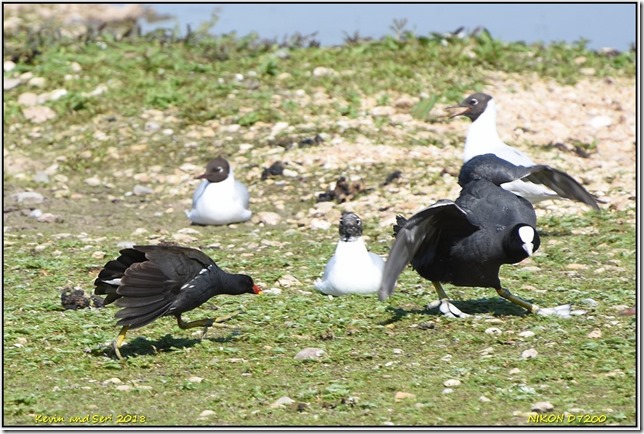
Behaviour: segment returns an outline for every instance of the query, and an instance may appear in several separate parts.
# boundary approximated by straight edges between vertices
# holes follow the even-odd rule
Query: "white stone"
[[[529,331],[524,331],[517,334],[517,336],[527,338],[534,336],[535,334],[534,332],[527,330]]]
[[[310,225],[312,229],[327,230],[331,227],[331,223],[325,220],[314,218],[313,220],[312,218]]]
[[[532,348],[522,352],[521,356],[524,360],[525,359],[535,358],[538,354],[537,350],[533,348]]]
[[[603,128],[608,126],[612,124],[612,120],[610,117],[606,116],[596,116],[589,120],[589,125],[594,128],[597,129]]]
[[[99,186],[101,183],[100,179],[99,179],[96,177],[91,177],[84,180],[85,183],[90,186]]]
[[[554,405],[551,403],[547,401],[539,401],[541,402],[537,402],[532,406],[531,410],[538,413],[543,413],[550,412],[554,409]]]
[[[313,69],[313,76],[316,77],[334,76],[338,74],[337,73],[336,71],[330,68],[319,66]]]
[[[502,331],[498,328],[494,327],[489,327],[491,328],[487,328],[485,331],[486,334],[494,335],[498,335],[502,334]]]
[[[395,109],[393,107],[387,106],[376,106],[378,107],[374,107],[371,111],[371,115],[377,117],[385,117],[393,115],[395,113]]]
[[[294,403],[295,401],[291,398],[287,396],[283,396],[279,398],[276,401],[271,404],[270,403],[270,408],[280,408]]]
[[[20,203],[29,203],[31,204],[42,203],[45,197],[41,194],[36,192],[20,192],[12,195],[11,197]]]
[[[132,192],[135,196],[139,196],[151,194],[154,193],[152,189],[148,187],[140,185],[135,185],[132,191]]]
[[[10,90],[14,88],[15,88],[21,84],[21,80],[16,78],[4,78],[3,81],[3,90]]]
[[[272,226],[275,225],[279,224],[281,220],[281,216],[278,214],[274,212],[264,211],[257,213],[257,216],[260,222],[266,225]]]
[[[28,85],[35,87],[42,88],[46,85],[46,79],[43,77],[33,77],[28,81]]]
[[[297,360],[310,360],[317,359],[325,355],[327,353],[323,349],[317,348],[305,348],[296,354],[294,358]]]

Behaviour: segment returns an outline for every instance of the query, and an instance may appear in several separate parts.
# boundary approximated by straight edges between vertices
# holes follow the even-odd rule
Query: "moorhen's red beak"
[[[253,285],[253,292],[258,295],[262,294],[263,292],[261,288],[257,285]]]

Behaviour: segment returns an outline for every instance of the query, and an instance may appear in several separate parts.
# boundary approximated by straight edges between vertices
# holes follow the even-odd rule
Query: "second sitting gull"
[[[252,213],[249,208],[249,194],[246,186],[234,178],[233,171],[230,165],[226,159],[219,157],[210,161],[207,165],[205,173],[195,178],[202,179],[193,196],[192,209],[185,213],[193,224],[206,225],[223,225],[250,220]]]
[[[339,229],[340,237],[334,254],[327,264],[323,276],[315,282],[315,287],[324,294],[335,296],[354,294],[367,295],[377,292],[381,282],[384,262],[380,256],[367,250],[362,234],[362,221],[354,212],[344,212],[340,220]]]

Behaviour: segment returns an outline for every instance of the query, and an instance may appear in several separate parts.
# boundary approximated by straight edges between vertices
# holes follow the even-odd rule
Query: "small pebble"
[[[394,398],[395,402],[399,402],[405,399],[412,399],[416,397],[416,395],[411,393],[399,391],[395,393]]]
[[[43,223],[54,223],[62,221],[62,219],[60,216],[52,214],[53,213],[44,213],[37,217],[37,221]]]
[[[283,275],[277,280],[277,284],[281,286],[281,287],[288,288],[292,286],[300,286],[302,283],[295,277],[289,274],[284,274],[286,275]]]
[[[212,416],[216,414],[214,411],[210,410],[203,410],[199,415],[199,417],[204,418]]]
[[[594,307],[598,306],[599,304],[597,301],[591,298],[584,298],[586,299],[582,299],[580,302],[589,306]]]
[[[325,350],[318,348],[305,348],[296,354],[294,358],[297,360],[313,360],[318,359],[326,354]]]
[[[597,339],[602,337],[602,333],[600,329],[594,329],[594,330],[590,332],[587,336],[589,338],[593,339]]]
[[[195,383],[197,384],[202,382],[204,378],[196,376],[191,376],[193,377],[189,377],[187,381],[191,383]]]
[[[32,107],[28,107],[24,108],[22,112],[26,119],[36,124],[43,123],[49,120],[53,119],[57,116],[56,112],[52,109],[48,107],[44,106],[36,106]]]
[[[33,107],[37,105],[38,103],[38,95],[34,93],[30,92],[24,92],[18,96],[18,100],[17,101],[19,105],[26,107]]]
[[[270,403],[270,408],[280,408],[295,403],[295,401],[291,398],[287,396],[283,396],[279,398],[276,401],[271,404]]]
[[[539,401],[541,402],[537,402],[532,406],[531,410],[538,413],[543,413],[550,412],[554,409],[554,405],[547,401]]]
[[[16,193],[10,196],[19,203],[25,203],[32,204],[41,203],[44,201],[44,197],[41,193],[27,191],[25,192]]]
[[[485,396],[480,396],[479,399],[480,402],[486,402],[484,403],[491,402],[491,399],[490,399]]]
[[[336,71],[330,68],[319,66],[320,67],[316,67],[313,71],[313,76],[316,77],[334,76],[338,74],[337,73]]]
[[[112,384],[122,384],[122,380],[116,377],[113,377],[109,379],[102,382],[103,385]]]
[[[524,337],[526,338],[531,337],[535,335],[535,333],[531,331],[525,331],[518,333],[519,338],[520,337]]]
[[[524,360],[525,359],[535,358],[538,354],[537,350],[533,348],[532,348],[522,352],[521,356]]]
[[[116,387],[116,390],[121,391],[129,392],[130,391],[133,389],[132,386],[128,385],[120,385]]]
[[[85,183],[90,186],[97,186],[101,184],[101,180],[96,177],[92,177],[84,180]]]
[[[29,217],[35,218],[39,218],[43,213],[42,210],[38,209],[35,209],[30,212]]]
[[[449,379],[444,382],[443,385],[447,387],[456,387],[461,385],[461,381],[457,379]]]
[[[446,388],[442,390],[443,395],[444,394],[448,394],[453,393],[454,390],[451,388]]]
[[[274,212],[264,211],[257,213],[257,218],[259,222],[269,226],[273,226],[279,224],[281,220],[281,216],[278,214]]]
[[[494,327],[489,327],[491,328],[487,328],[485,331],[486,334],[494,335],[498,335],[502,334],[502,331],[498,328]]]
[[[35,182],[42,183],[48,183],[49,181],[49,176],[46,172],[42,171],[37,171],[33,178],[33,179]]]
[[[509,371],[510,376],[511,375],[515,375],[521,373],[521,370],[518,368],[514,368]]]
[[[150,194],[154,193],[152,189],[148,187],[140,185],[135,185],[132,191],[132,193],[136,196],[141,196]]]
[[[20,85],[21,84],[21,80],[16,78],[5,78],[3,81],[3,90],[10,90]]]
[[[33,87],[43,88],[46,84],[46,79],[43,77],[33,77],[28,81],[28,85],[32,86]]]
[[[331,223],[325,220],[317,219],[319,218],[315,218],[311,220],[310,225],[312,229],[327,230],[331,227]]]

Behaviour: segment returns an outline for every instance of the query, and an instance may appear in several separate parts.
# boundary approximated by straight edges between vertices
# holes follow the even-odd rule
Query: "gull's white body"
[[[245,185],[235,179],[231,171],[226,179],[220,182],[210,182],[204,179],[197,188],[193,196],[192,210],[186,212],[189,219],[195,224],[210,225],[224,225],[237,222],[241,222],[249,220],[252,214],[249,208],[249,194]]]
[[[488,101],[486,110],[469,126],[464,149],[464,163],[476,156],[491,153],[516,165],[527,167],[537,164],[526,154],[504,143],[499,137],[496,127],[496,105],[494,99]],[[544,200],[558,198],[557,194],[543,185],[518,180],[501,185],[503,188],[534,203]]]
[[[315,286],[321,293],[337,296],[352,294],[359,294],[364,295],[376,293],[381,283],[384,266],[383,258],[374,253],[368,252],[363,239],[360,237],[353,241],[347,241],[339,240],[334,255],[327,264],[322,278],[315,281]]]

